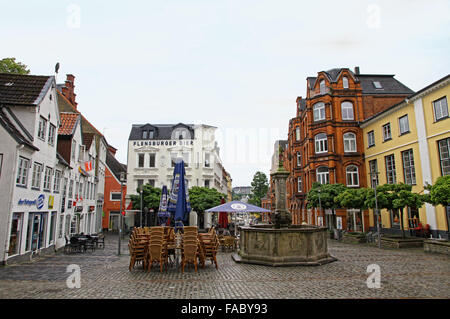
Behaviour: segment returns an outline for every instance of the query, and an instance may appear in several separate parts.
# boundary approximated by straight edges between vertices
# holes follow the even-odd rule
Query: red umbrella
[[[219,227],[222,228],[227,228],[228,226],[228,217],[226,212],[219,212]],[[221,204],[225,204],[225,199],[223,198],[222,197]]]

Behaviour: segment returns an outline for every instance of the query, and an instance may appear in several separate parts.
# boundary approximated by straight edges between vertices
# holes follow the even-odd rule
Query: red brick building
[[[121,211],[125,210],[125,199],[127,192],[126,182],[122,185],[122,210],[120,209],[121,191],[120,174],[122,173],[126,174],[127,170],[126,165],[119,163],[115,157],[116,148],[109,146],[106,158],[105,177],[104,203],[103,207],[102,228],[103,230],[116,231],[118,230],[119,215]]]
[[[327,183],[340,183],[350,187],[366,187],[366,173],[364,163],[364,143],[362,129],[358,126],[363,120],[403,100],[414,92],[398,81],[391,75],[360,74],[358,67],[353,72],[347,68],[339,68],[326,71],[319,72],[316,77],[308,77],[306,98],[298,97],[296,117],[292,118],[289,123],[288,144],[284,155],[285,161],[285,167],[291,174],[288,180],[288,206],[292,214],[293,224],[299,224],[303,222],[316,225],[320,224],[328,226],[332,223],[336,226],[336,216],[342,218],[343,229],[359,230],[368,230],[369,224],[367,213],[362,216],[354,216],[357,212],[339,209],[334,217],[329,211],[307,209],[306,195],[314,182]]]

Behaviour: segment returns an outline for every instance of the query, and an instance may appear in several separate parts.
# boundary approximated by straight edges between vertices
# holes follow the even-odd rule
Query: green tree
[[[439,177],[434,185],[425,188],[430,191],[427,195],[423,196],[425,201],[435,206],[440,205],[445,207],[450,205],[450,175]]]
[[[23,74],[29,74],[30,72],[26,65],[23,64],[15,61],[15,58],[5,58],[1,60],[0,61],[0,73],[4,73]]]
[[[342,184],[321,184],[315,181],[311,189],[308,193],[306,198],[308,203],[307,206],[309,208],[314,208],[331,209],[333,216],[332,229],[336,228],[336,218],[335,210],[341,207],[339,202],[335,202],[335,197],[342,193],[346,191],[347,187]]]
[[[350,209],[358,209],[360,212],[368,208],[366,205],[367,189],[365,188],[347,188],[345,191],[337,195],[334,199],[336,203],[339,207]],[[363,222],[364,224],[364,219]]]
[[[151,219],[156,220],[155,214],[157,214],[159,207],[161,195],[161,188],[154,187],[149,184],[145,184],[143,187],[143,197],[142,195],[143,208],[147,207],[150,210],[154,209],[153,215],[148,216]],[[140,190],[138,187],[137,192],[140,195],[129,195],[132,202],[134,209],[139,209],[142,213],[141,203],[141,199]]]
[[[252,188],[252,192],[253,194],[249,200],[250,203],[257,206],[261,206],[261,198],[266,197],[269,186],[268,179],[266,175],[262,172],[259,171],[254,174],[253,180],[251,184]]]
[[[222,194],[213,188],[195,186],[189,189],[189,195],[190,203],[192,210],[197,213],[199,227],[203,227],[203,221],[204,211],[210,208],[217,206],[221,204],[221,199],[227,197],[223,194]]]

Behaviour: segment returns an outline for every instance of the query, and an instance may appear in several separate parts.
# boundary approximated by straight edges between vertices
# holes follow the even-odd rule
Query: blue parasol
[[[183,226],[183,222],[187,222],[189,214],[191,210],[187,182],[185,179],[185,170],[184,161],[180,159],[179,161],[177,158],[177,162],[174,169],[172,187],[169,199],[168,208],[169,212],[174,215],[175,225],[177,229],[182,228]]]
[[[168,193],[167,186],[164,185],[162,189],[160,203],[158,213],[159,224],[162,225],[166,224],[170,216],[170,214],[167,209],[168,209]]]

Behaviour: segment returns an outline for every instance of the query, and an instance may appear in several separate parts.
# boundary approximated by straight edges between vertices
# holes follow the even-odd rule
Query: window
[[[441,172],[442,176],[450,175],[450,138],[446,138],[446,139],[438,141],[438,145],[440,158],[441,168]]]
[[[358,167],[354,165],[349,165],[346,169],[346,176],[347,186],[352,187],[359,186],[359,180]]]
[[[324,153],[328,151],[327,138],[326,134],[325,133],[321,133],[315,136],[315,152],[318,153]]]
[[[32,180],[31,188],[40,189],[41,182],[42,168],[42,164],[36,163],[36,161],[33,165]]]
[[[10,256],[14,255],[19,254],[20,250],[20,245],[21,241],[23,217],[23,213],[14,213],[12,219],[11,224],[11,228],[8,255]]]
[[[344,89],[348,89],[349,87],[348,79],[347,77],[343,77],[343,87]]]
[[[316,103],[313,107],[314,119],[314,121],[325,120],[325,104],[322,102],[318,102],[320,103]]]
[[[353,133],[346,133],[343,135],[344,145],[344,152],[355,152],[357,151],[356,142],[356,135]]]
[[[395,184],[396,182],[396,175],[395,162],[394,155],[390,155],[385,157],[386,173],[386,179],[388,184]]]
[[[55,193],[59,193],[60,189],[61,173],[61,171],[57,170],[55,171],[54,182],[54,191]]]
[[[297,166],[300,167],[301,167],[301,153],[299,152],[295,153],[297,154]]]
[[[121,199],[121,193],[119,192],[115,193],[111,192],[110,199],[112,201],[120,201]]]
[[[153,187],[155,187],[155,180],[153,179],[149,179],[148,182],[149,185]]]
[[[85,155],[85,147],[84,145],[80,145],[79,148],[79,156],[78,161],[84,161]]]
[[[64,215],[61,215],[59,220],[58,231],[58,238],[63,238],[64,234]]]
[[[149,133],[149,138],[152,139],[154,138],[154,131],[150,130]]]
[[[301,139],[300,134],[300,127],[296,127],[296,141],[300,141],[300,137]]]
[[[395,210],[390,210],[391,224],[391,228],[396,229],[400,229],[400,217],[399,212],[396,208]]]
[[[405,115],[399,118],[399,127],[400,135],[404,134],[409,132],[409,126],[408,115]]]
[[[376,159],[374,160],[369,161],[369,169],[370,173],[369,175],[371,179],[371,186],[372,188],[376,188],[379,184],[378,173],[377,161]]]
[[[209,188],[210,186],[210,181],[209,180],[205,180],[204,183],[205,186],[203,187]]]
[[[367,133],[368,143],[368,147],[371,147],[375,145],[375,137],[373,129],[372,131],[371,131]]]
[[[382,129],[383,133],[383,141],[386,141],[391,139],[391,130],[390,123],[386,123],[388,124],[383,125]]]
[[[205,153],[205,167],[210,167],[210,155],[209,153]]]
[[[190,159],[190,153],[186,152],[185,152],[183,153],[182,154],[183,160],[185,164],[185,167],[189,167]]]
[[[44,179],[43,190],[51,191],[50,190],[51,186],[51,182],[52,168],[48,167],[46,167],[45,170]]]
[[[171,158],[171,167],[175,167],[176,163],[176,161],[178,154],[176,153],[172,153],[170,154]]]
[[[405,184],[414,185],[416,184],[415,168],[414,164],[413,151],[414,150],[410,149],[406,151],[403,151],[402,154],[403,166],[404,178]]]
[[[39,120],[38,131],[38,137],[43,140],[45,141],[46,128],[47,124],[47,120],[42,117],[41,116]]]
[[[16,181],[16,184],[22,186],[27,186],[28,173],[29,167],[29,160],[25,158],[21,157],[19,157],[18,170]]]
[[[298,186],[297,190],[298,192],[302,192],[302,177],[298,177],[297,181],[298,185],[296,186]]]
[[[348,102],[345,102],[341,103],[342,119],[343,120],[354,120],[353,104],[352,103],[347,101]]]
[[[73,194],[73,190],[74,182],[73,180],[70,180],[68,193],[68,197],[71,198],[72,198]]]
[[[326,93],[326,89],[325,82],[323,79],[321,82],[320,80],[320,94],[324,94]]]
[[[142,131],[142,139],[147,139],[148,137],[148,131],[144,130],[146,131]]]
[[[1,176],[2,167],[3,161],[3,154],[0,154],[0,178]]]
[[[155,167],[155,163],[156,155],[157,154],[151,153],[149,155],[149,167]]]
[[[144,161],[145,157],[143,156],[146,154],[141,154],[143,153],[139,154],[138,155],[138,166],[139,168],[143,168],[144,166]]]
[[[143,181],[142,179],[138,179],[137,182],[137,187],[138,193],[143,185]]]
[[[52,124],[50,124],[49,128],[48,143],[53,146],[54,146],[55,138],[56,127]]]
[[[316,169],[317,178],[317,182],[321,183],[322,184],[328,184],[329,182],[329,171],[327,167],[320,167]]]
[[[433,102],[433,106],[435,118],[435,122],[444,118],[448,118],[449,114],[448,113],[448,109],[447,98],[445,97],[442,98]]]
[[[50,216],[50,221],[49,238],[49,244],[55,243],[54,242],[56,228],[57,212],[52,212]]]
[[[373,84],[376,89],[383,89],[383,88],[380,82],[378,81],[373,81]]]
[[[76,148],[77,144],[75,140],[72,140],[71,156],[71,158],[74,162],[75,161],[76,155]]]

